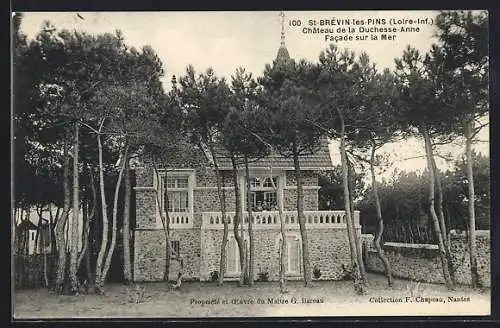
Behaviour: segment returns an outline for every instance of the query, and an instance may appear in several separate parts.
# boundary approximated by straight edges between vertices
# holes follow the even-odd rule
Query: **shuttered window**
[[[300,273],[301,253],[301,248],[300,241],[298,238],[290,237],[291,238],[287,238],[288,250],[289,257],[288,266],[288,272],[291,273]]]
[[[229,238],[226,247],[226,271],[227,275],[236,275],[240,274],[241,270],[240,265],[240,257],[238,245],[236,240],[234,236]],[[249,242],[247,235],[244,238],[244,252],[248,255],[249,250],[248,247]]]
[[[293,235],[287,235],[286,241],[287,243],[286,247],[287,251],[286,268],[286,273],[292,275],[297,275],[301,274],[302,270],[302,249],[301,240],[299,236]],[[280,253],[281,251],[281,245],[282,241],[281,236],[278,240],[278,244],[277,246]]]
[[[239,264],[238,247],[235,239],[234,238],[230,238],[226,246],[226,273],[229,275],[238,273]]]

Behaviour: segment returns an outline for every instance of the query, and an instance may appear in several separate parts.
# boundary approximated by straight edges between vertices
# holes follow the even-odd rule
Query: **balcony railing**
[[[171,229],[186,228],[192,228],[193,226],[193,216],[191,213],[177,212],[169,212],[168,217],[169,215],[169,225]],[[162,228],[163,226],[161,222],[161,220],[160,219],[157,223],[159,224],[158,228]]]
[[[346,228],[345,211],[305,211],[305,220],[307,228]],[[261,229],[280,228],[280,219],[278,211],[266,211],[262,212],[252,212],[253,222],[254,229]],[[223,229],[223,224],[221,212],[202,212],[202,229]],[[288,229],[299,229],[297,211],[283,211],[285,226]],[[249,217],[248,212],[243,212],[243,228],[247,229]],[[226,212],[229,225],[234,223],[235,212]],[[359,228],[359,211],[355,211],[354,216],[354,226]]]

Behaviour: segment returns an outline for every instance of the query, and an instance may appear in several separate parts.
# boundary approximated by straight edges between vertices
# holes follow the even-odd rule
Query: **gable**
[[[37,227],[34,223],[29,220],[24,220],[16,227],[20,230],[37,230]]]

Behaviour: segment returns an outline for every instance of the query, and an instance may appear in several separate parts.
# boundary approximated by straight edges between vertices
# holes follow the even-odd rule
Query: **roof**
[[[299,156],[299,162],[302,170],[311,170],[332,169],[332,160],[329,149],[329,143],[327,138],[321,138],[319,145],[312,154],[303,155]],[[274,152],[262,159],[249,163],[249,168],[253,169],[258,168],[269,168],[271,165],[273,169],[293,170],[294,168],[293,157],[285,157],[275,152]],[[227,152],[220,147],[217,151],[217,159],[218,165],[221,170],[232,170],[232,164],[229,156]]]
[[[278,50],[276,60],[277,63],[283,63],[288,61],[289,59],[290,61],[290,56],[288,51],[286,47],[283,44]]]
[[[37,226],[32,222],[29,220],[23,220],[17,227],[18,229],[25,230],[37,230]]]

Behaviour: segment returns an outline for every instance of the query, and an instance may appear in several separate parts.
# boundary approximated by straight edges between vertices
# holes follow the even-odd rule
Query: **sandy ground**
[[[180,291],[170,291],[165,283],[143,283],[146,292],[142,303],[134,303],[135,294],[133,287],[116,284],[107,284],[104,297],[93,294],[74,296],[61,296],[44,289],[16,291],[12,297],[13,319],[87,318],[97,319],[106,318],[129,318],[222,317],[264,317],[359,316],[469,315],[490,315],[490,289],[480,291],[461,286],[451,293],[442,285],[425,284],[401,280],[396,280],[393,288],[388,288],[384,277],[370,274],[368,294],[360,296],[355,294],[351,281],[317,282],[310,288],[304,288],[301,282],[289,282],[287,294],[280,294],[278,282],[256,283],[254,287],[239,287],[234,283],[226,283],[222,286],[208,283],[184,283]]]

